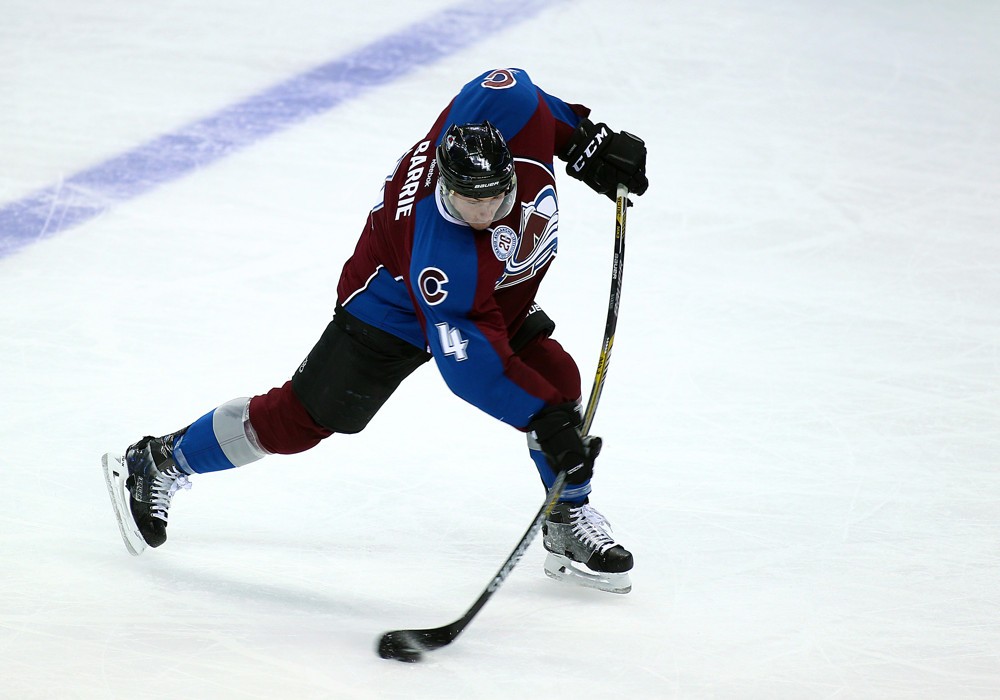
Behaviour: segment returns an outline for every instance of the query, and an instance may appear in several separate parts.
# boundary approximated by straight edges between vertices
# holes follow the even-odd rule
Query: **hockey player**
[[[342,269],[334,318],[288,382],[263,394],[224,403],[173,434],[144,438],[127,448],[124,456],[104,455],[106,478],[126,546],[133,555],[165,543],[168,508],[177,489],[190,487],[189,476],[240,467],[268,455],[300,453],[334,433],[359,433],[407,375],[432,358],[454,394],[526,434],[530,455],[547,489],[564,470],[569,484],[543,527],[547,575],[622,594],[631,589],[632,554],[613,540],[606,520],[589,504],[592,472],[601,441],[579,433],[581,382],[576,362],[551,335],[555,325],[534,302],[537,289],[557,252],[558,210],[554,158],[566,161],[568,174],[613,199],[620,183],[639,196],[647,189],[644,142],[589,120],[589,108],[565,102],[540,90],[523,70],[503,69],[486,72],[465,85],[428,131],[399,161],[384,183],[381,200],[370,213],[355,250]]]

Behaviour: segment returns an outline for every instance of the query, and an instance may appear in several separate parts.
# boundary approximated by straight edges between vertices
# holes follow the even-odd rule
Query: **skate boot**
[[[633,565],[633,555],[611,537],[609,522],[586,501],[582,504],[557,503],[543,525],[543,544],[548,553],[544,566],[545,573],[550,577],[605,591],[624,594],[631,590],[630,571]]]
[[[174,493],[181,488],[190,489],[188,477],[177,465],[173,458],[173,443],[182,433],[175,433],[161,438],[145,437],[128,448],[124,458],[111,454],[104,455],[103,462],[107,484],[125,546],[132,555],[139,555],[147,546],[157,547],[165,542],[168,511]]]

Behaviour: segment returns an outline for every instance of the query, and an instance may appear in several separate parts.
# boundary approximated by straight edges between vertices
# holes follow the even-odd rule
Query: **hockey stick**
[[[377,653],[383,658],[409,662],[420,661],[424,652],[438,649],[451,643],[467,626],[508,577],[536,536],[546,518],[560,498],[565,484],[566,475],[561,471],[547,494],[545,501],[522,538],[476,601],[462,617],[447,625],[438,628],[390,631],[382,635],[377,646]],[[620,185],[617,191],[614,259],[608,312],[601,352],[581,431],[584,436],[589,433],[607,374],[617,324],[622,282],[628,189]]]
[[[611,286],[605,330],[595,378],[581,429],[582,436],[589,434],[601,395],[606,377],[611,355],[618,318],[621,295],[625,246],[626,216],[629,190],[623,185],[619,185],[617,190],[616,209],[615,242]]]

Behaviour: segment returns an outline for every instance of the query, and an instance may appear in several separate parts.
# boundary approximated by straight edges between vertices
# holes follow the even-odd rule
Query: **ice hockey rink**
[[[0,34],[0,698],[673,698],[752,699],[1000,698],[1000,5],[988,2],[653,0],[430,0],[410,2],[8,0]],[[636,557],[632,593],[620,596],[555,583],[543,576],[540,539],[459,640],[415,665],[381,660],[373,647],[384,630],[444,625],[466,612],[521,536],[544,497],[521,435],[452,396],[431,364],[410,378],[362,435],[332,437],[313,450],[199,478],[174,498],[168,544],[131,558],[120,540],[99,466],[101,453],[183,427],[221,402],[281,385],[309,350],[332,314],[337,278],[388,172],[463,83],[492,67],[522,67],[548,92],[592,107],[594,118],[647,141],[650,189],[629,212],[623,296],[614,356],[593,431],[605,438],[592,499]],[[590,386],[600,349],[613,252],[614,206],[559,170],[562,245],[539,298]]]

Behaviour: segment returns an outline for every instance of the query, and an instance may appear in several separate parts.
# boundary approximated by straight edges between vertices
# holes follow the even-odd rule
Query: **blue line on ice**
[[[160,136],[0,208],[0,259],[28,245],[93,219],[117,203],[133,199],[166,182],[173,181],[278,132],[354,98],[370,88],[382,86],[460,50],[481,39],[533,16],[559,0],[466,0],[334,60],[288,80],[171,133]],[[480,66],[474,73],[491,66]]]

